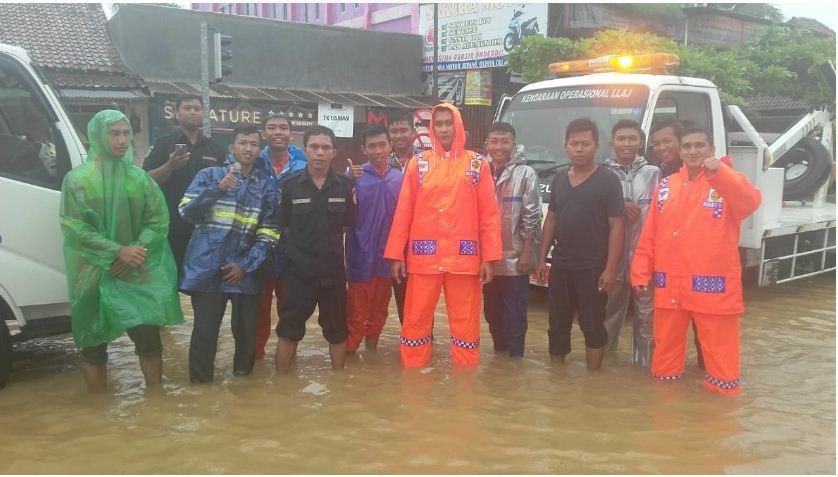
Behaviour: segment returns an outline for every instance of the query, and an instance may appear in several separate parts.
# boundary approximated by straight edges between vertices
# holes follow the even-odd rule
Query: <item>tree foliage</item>
[[[507,57],[510,70],[520,73],[525,82],[532,82],[544,79],[548,72],[548,64],[575,58],[577,55],[574,42],[566,38],[547,38],[540,35],[532,35],[524,38],[522,42],[511,51]]]
[[[580,39],[577,43],[577,51],[581,58],[593,58],[610,54],[625,55],[639,54],[663,51],[674,51],[675,43],[670,39],[646,32],[635,32],[613,29],[598,31],[594,36]]]
[[[821,105],[835,101],[832,91],[820,68],[823,63],[836,57],[835,40],[820,38],[808,30],[800,28],[790,28],[783,25],[771,25],[754,34],[746,44],[737,48],[718,50],[706,46],[677,44],[670,39],[649,33],[639,33],[620,30],[604,30],[575,42],[565,38],[545,38],[532,35],[508,55],[510,70],[523,73],[524,80],[529,82],[543,79],[548,72],[548,64],[552,62],[597,57],[609,54],[638,54],[661,51],[677,53],[681,63],[671,72],[678,75],[705,78],[714,82],[719,88],[722,99],[731,104],[742,104],[749,96],[786,96],[806,101],[813,105]]]

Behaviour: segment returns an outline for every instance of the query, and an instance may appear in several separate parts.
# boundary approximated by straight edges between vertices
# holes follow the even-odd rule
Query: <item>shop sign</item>
[[[354,106],[347,104],[318,103],[318,124],[331,128],[335,133],[336,137],[340,137],[349,138],[353,137],[354,113]]]
[[[471,70],[466,73],[465,90],[465,99],[464,103],[467,105],[474,105],[491,106],[492,102],[492,76],[490,70]]]
[[[506,55],[527,36],[538,34],[543,35],[548,25],[548,3],[440,3],[436,4],[439,30],[438,36],[434,30],[434,4],[424,4],[420,6],[420,20],[419,31],[423,38],[423,68],[425,72],[431,71],[434,59],[434,42],[439,39],[437,64],[440,71],[500,67],[507,66]]]

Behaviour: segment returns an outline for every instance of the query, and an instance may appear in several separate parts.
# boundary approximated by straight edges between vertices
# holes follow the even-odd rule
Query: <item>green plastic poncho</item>
[[[113,110],[105,110],[96,114],[88,124],[89,152],[87,162],[66,174],[61,191],[60,223],[64,238],[64,252],[72,314],[72,332],[77,347],[82,348],[108,343],[121,336],[129,328],[139,325],[173,325],[184,322],[177,291],[177,270],[167,239],[169,217],[165,200],[161,190],[147,172],[133,165],[133,148],[129,147],[124,156],[115,158],[110,152],[107,127],[121,121],[131,125],[123,113]],[[146,246],[146,261],[120,278],[113,276],[110,269],[121,247],[130,245]]]

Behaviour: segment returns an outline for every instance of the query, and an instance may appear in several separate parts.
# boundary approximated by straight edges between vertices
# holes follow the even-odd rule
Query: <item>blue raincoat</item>
[[[403,176],[402,172],[388,165],[387,171],[383,177],[367,162],[363,165],[364,173],[356,182],[356,196],[358,213],[356,226],[349,229],[345,242],[348,282],[366,282],[375,277],[391,277],[390,263],[383,258],[385,248],[400,192]]]
[[[195,291],[214,293],[237,293],[253,295],[262,293],[262,284],[254,272],[269,256],[279,237],[275,216],[276,198],[276,188],[272,177],[261,160],[255,161],[253,173],[246,178],[237,173],[239,182],[237,186],[225,192],[219,191],[218,186],[234,160],[230,155],[227,167],[209,167],[198,172],[179,205],[180,214],[186,221],[196,225],[187,248],[182,279],[180,287],[184,292]],[[230,262],[236,263],[247,272],[243,280],[236,286],[223,282],[221,267]]]
[[[306,168],[307,164],[307,159],[302,150],[294,145],[288,145],[289,160],[285,167],[279,175],[276,174],[271,163],[267,145],[260,153],[260,157],[264,163],[264,166],[274,181],[274,189],[277,190],[279,183],[292,173]],[[261,269],[262,277],[284,277],[286,268],[286,239],[281,236],[268,258],[264,263]]]

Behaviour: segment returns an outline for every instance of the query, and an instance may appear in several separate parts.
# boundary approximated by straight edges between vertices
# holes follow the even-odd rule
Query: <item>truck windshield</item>
[[[503,121],[510,123],[516,130],[516,143],[524,145],[528,164],[538,171],[552,170],[569,163],[564,147],[565,129],[569,122],[578,118],[588,118],[597,125],[599,132],[599,148],[595,160],[602,162],[613,153],[608,145],[612,126],[621,119],[630,119],[641,122],[649,93],[648,87],[641,85],[615,85],[611,84],[562,87],[516,94],[503,116]]]

